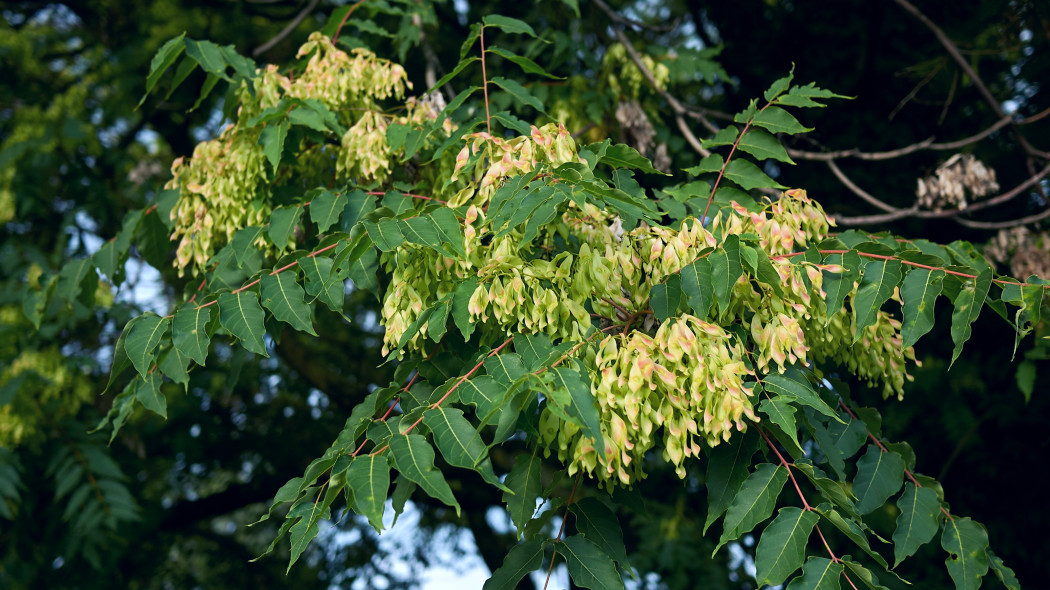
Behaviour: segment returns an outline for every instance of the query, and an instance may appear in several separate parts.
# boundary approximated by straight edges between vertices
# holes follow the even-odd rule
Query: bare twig
[[[907,209],[900,209],[883,214],[849,217],[834,217],[835,222],[847,225],[866,225],[884,223],[910,217],[915,218],[950,218],[968,214],[973,212],[1004,203],[1014,198],[1037,183],[1050,172],[1050,163],[1040,171],[1009,191],[992,198],[974,203],[963,209],[938,211],[923,211],[914,206]],[[988,229],[995,229],[991,225]]]
[[[904,147],[892,150],[880,152],[862,152],[856,149],[834,151],[830,152],[814,152],[791,149],[786,150],[792,158],[817,161],[824,161],[845,158],[854,158],[862,160],[873,161],[889,160],[923,150],[955,150],[977,142],[990,135],[1001,128],[1010,124],[1012,120],[1009,116],[1005,116],[987,128],[972,136],[951,142],[935,143],[932,137]]]
[[[878,199],[862,189],[846,176],[833,160],[828,160],[826,163],[836,177],[852,192],[870,204],[884,211],[896,213],[901,210]]]
[[[1038,213],[1024,217],[1012,220],[997,222],[987,222],[975,221],[956,217],[955,221],[964,226],[976,229],[983,229],[990,230],[1011,228],[1036,222],[1046,218],[1050,216],[1050,206],[1048,208]]]
[[[709,151],[703,148],[699,140],[689,128],[683,116],[689,114],[699,120],[703,126],[712,133],[716,133],[719,129],[700,112],[688,109],[676,98],[668,92],[660,88],[653,75],[632,43],[620,29],[612,27],[615,35],[650,86],[666,100],[674,112],[677,125],[689,145],[703,157],[710,155]],[[592,0],[611,20],[618,22],[621,17],[602,0]]]
[[[310,14],[317,6],[320,0],[310,0],[309,4],[293,18],[291,22],[274,37],[265,43],[257,47],[253,50],[252,55],[256,57],[268,51],[284,39],[293,32],[308,14]]]

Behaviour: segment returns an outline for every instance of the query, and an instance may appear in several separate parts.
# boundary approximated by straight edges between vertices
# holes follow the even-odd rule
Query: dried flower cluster
[[[971,154],[955,154],[939,166],[931,176],[918,179],[916,193],[919,206],[923,208],[938,211],[948,208],[963,209],[968,205],[968,199],[973,200],[998,191],[999,187],[994,170],[987,167]]]

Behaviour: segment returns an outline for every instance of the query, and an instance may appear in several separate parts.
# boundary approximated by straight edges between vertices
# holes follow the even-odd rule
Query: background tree
[[[350,325],[319,324],[320,339],[281,329],[272,361],[217,342],[211,366],[193,371],[186,395],[168,395],[167,422],[136,414],[107,448],[104,433],[84,435],[108,408],[112,394],[98,398],[121,326],[144,309],[163,310],[197,286],[170,266],[165,221],[154,215],[131,236],[119,236],[124,211],[163,204],[167,164],[222,128],[218,91],[187,115],[206,79],[198,68],[173,95],[135,108],[154,49],[184,30],[271,62],[285,62],[334,9],[319,2],[202,6],[164,2],[144,11],[134,4],[48,5],[5,4],[2,60],[17,84],[3,87],[0,115],[0,209],[10,212],[2,230],[5,267],[3,413],[4,568],[0,574],[16,585],[59,584],[97,578],[69,573],[98,569],[128,585],[324,584],[343,575],[376,582],[385,565],[364,522],[346,518],[340,526],[363,540],[338,552],[314,549],[284,578],[276,558],[242,566],[268,544],[277,528],[242,528],[258,517],[277,488],[322,453],[370,385],[390,381],[390,367],[373,368],[380,344],[375,301],[357,292],[346,301]],[[375,5],[365,2],[341,38],[399,58],[420,89],[455,66],[469,25],[496,11],[528,21],[553,44],[502,36],[499,46],[532,58],[566,81],[534,82],[528,86],[585,143],[608,136],[634,145],[663,169],[677,171],[700,160],[688,137],[704,138],[796,63],[796,76],[858,99],[801,115],[814,141],[788,144],[800,166],[767,168],[782,184],[807,187],[842,222],[865,223],[873,213],[905,237],[986,241],[1004,224],[1032,228],[1032,233],[1001,236],[1002,261],[1039,274],[1039,215],[1048,209],[1042,179],[1048,159],[1037,142],[1048,121],[1037,81],[1046,76],[1047,10],[1033,1],[1004,11],[989,2],[980,14],[918,5],[952,43],[946,44],[903,2],[833,12],[792,2],[711,6],[583,3],[578,21],[571,6]],[[917,351],[926,362],[907,402],[883,411],[886,437],[912,443],[923,471],[939,471],[953,509],[987,524],[995,547],[1025,579],[1038,579],[1039,526],[1037,487],[1010,483],[1028,475],[1030,450],[1046,443],[1036,420],[1043,400],[1033,393],[1043,352],[1032,340],[1021,344],[1019,371],[1010,366],[1002,323],[978,322],[962,363],[944,373],[952,349],[946,328],[925,338]],[[688,587],[699,578],[735,588],[753,584],[724,551],[710,559],[711,541],[699,541],[706,501],[657,470],[645,483],[649,514],[625,529],[632,564],[671,587]],[[463,473],[450,472],[463,518],[418,494],[424,531],[469,528],[489,568],[498,568],[513,538],[484,518],[488,507],[501,505],[499,494]],[[915,180],[930,173],[957,149],[971,153],[997,172],[1006,200],[964,191],[970,205],[946,201],[913,209]],[[935,546],[907,565],[937,564],[928,571],[901,571],[905,578],[949,584]],[[844,154],[830,170],[821,153],[855,149],[871,154],[917,144],[920,149],[873,159]],[[47,292],[41,278],[61,269],[49,309],[34,308],[33,292]],[[991,133],[942,151],[918,143],[934,135],[934,147],[992,129]],[[135,241],[127,266],[112,257],[122,240]],[[492,456],[499,473],[510,469],[513,446]],[[81,281],[96,265],[104,276],[97,288]],[[877,397],[854,384],[853,391],[867,405],[878,405]],[[470,71],[454,81],[448,99],[472,80]],[[62,263],[88,256],[93,264],[73,270]],[[499,73],[511,65],[489,55],[488,66]],[[123,271],[134,279],[113,290]],[[654,87],[634,57],[658,79]],[[433,556],[418,544],[419,561]]]

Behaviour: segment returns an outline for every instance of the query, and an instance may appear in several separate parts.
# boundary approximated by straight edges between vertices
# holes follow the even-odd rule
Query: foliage
[[[266,553],[288,535],[289,572],[339,510],[360,514],[379,532],[391,492],[396,514],[410,497],[431,499],[461,514],[460,492],[448,483],[456,469],[475,472],[507,505],[517,541],[485,587],[515,587],[528,572],[563,561],[574,583],[587,588],[623,588],[623,577],[646,572],[631,564],[617,512],[636,505],[635,491],[649,474],[666,471],[707,492],[705,534],[719,534],[713,551],[753,538],[757,583],[802,588],[894,584],[896,567],[940,535],[947,571],[957,588],[977,588],[990,568],[1011,588],[1013,574],[992,551],[983,525],[952,511],[938,481],[917,472],[912,448],[884,437],[879,412],[854,398],[848,380],[902,401],[916,363],[914,345],[934,328],[938,298],[951,304],[949,366],[957,361],[985,305],[1008,322],[1019,340],[1042,326],[1046,280],[1005,278],[968,242],[935,243],[851,230],[831,234],[834,221],[802,189],[789,189],[771,177],[774,162],[793,163],[780,139],[807,133],[798,113],[844,96],[783,76],[699,147],[708,155],[680,171],[656,164],[633,147],[604,138],[579,144],[530,80],[558,78],[531,59],[491,43],[518,35],[543,43],[529,23],[492,14],[471,27],[454,68],[422,96],[403,98],[413,86],[402,66],[336,40],[353,8],[334,15],[328,33],[313,33],[289,69],[260,66],[234,49],[180,35],[162,46],[150,66],[143,103],[175,93],[197,67],[207,74],[193,109],[223,82],[230,125],[172,165],[172,178],[150,205],[125,215],[113,241],[51,273],[34,272],[21,290],[23,316],[39,330],[105,307],[125,261],[135,252],[188,278],[178,305],[161,313],[145,312],[125,321],[115,344],[107,390],[119,391],[96,427],[114,441],[142,406],[161,417],[211,360],[223,364],[237,348],[268,358],[281,338],[305,338],[361,320],[347,313],[347,295],[378,298],[382,354],[394,368],[393,379],[351,406],[334,442],[277,492],[259,522],[282,521]],[[138,513],[119,468],[92,441],[58,447],[48,469],[75,532],[118,528]],[[75,375],[47,366],[43,357],[10,365],[3,382],[20,389],[39,376],[67,396]],[[621,91],[637,99],[645,72],[629,63],[626,49],[608,55]],[[40,431],[32,410],[10,405],[9,438],[19,444]],[[21,466],[5,454],[1,482],[7,512],[18,510]],[[438,91],[476,71],[483,79],[444,101]],[[493,54],[505,60],[501,77],[489,78]],[[74,414],[84,398],[59,402]],[[498,470],[491,457],[510,452]],[[88,543],[79,552],[98,562]],[[662,91],[669,73],[653,80]]]

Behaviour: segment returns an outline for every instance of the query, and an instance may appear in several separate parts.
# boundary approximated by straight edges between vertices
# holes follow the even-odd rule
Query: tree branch
[[[817,161],[825,161],[850,157],[870,161],[877,161],[893,159],[923,150],[954,150],[978,142],[1001,128],[1010,124],[1012,120],[1009,116],[1005,116],[984,130],[972,136],[951,142],[935,143],[932,137],[908,146],[892,150],[880,152],[862,152],[857,149],[843,150],[828,152],[814,152],[791,149],[786,150],[792,158]]]
[[[674,112],[677,125],[689,145],[702,156],[707,157],[711,153],[703,147],[698,139],[689,128],[684,118],[685,114],[690,114],[698,119],[704,127],[712,133],[716,133],[719,129],[713,124],[701,113],[687,109],[679,100],[665,90],[659,88],[654,76],[645,64],[637,50],[623,32],[616,27],[612,27],[615,35],[621,44],[623,44],[629,56],[652,88],[666,100]],[[594,4],[600,8],[610,19],[616,22],[620,22],[621,17],[602,0],[593,0]]]
[[[833,160],[828,160],[826,163],[836,177],[852,192],[870,204],[884,211],[895,213],[902,211],[878,199],[862,189],[846,176]]]
[[[291,34],[308,14],[314,10],[318,4],[320,0],[310,0],[309,4],[301,11],[297,15],[287,26],[274,37],[253,50],[252,55],[256,57],[268,51]]]
[[[939,211],[923,211],[914,206],[907,209],[900,209],[884,214],[849,217],[832,217],[836,222],[846,225],[868,225],[888,222],[910,217],[923,219],[936,218],[950,218],[968,214],[1009,201],[1037,183],[1050,172],[1050,163],[1042,170],[1011,190],[989,199],[975,203],[963,209]],[[1020,224],[1012,221],[1005,226],[1001,226],[989,223],[987,229],[995,229],[999,227],[1009,227]],[[1045,212],[1036,215],[1046,216]],[[983,222],[970,222],[978,225]],[[1034,220],[1042,219],[1038,217]]]

